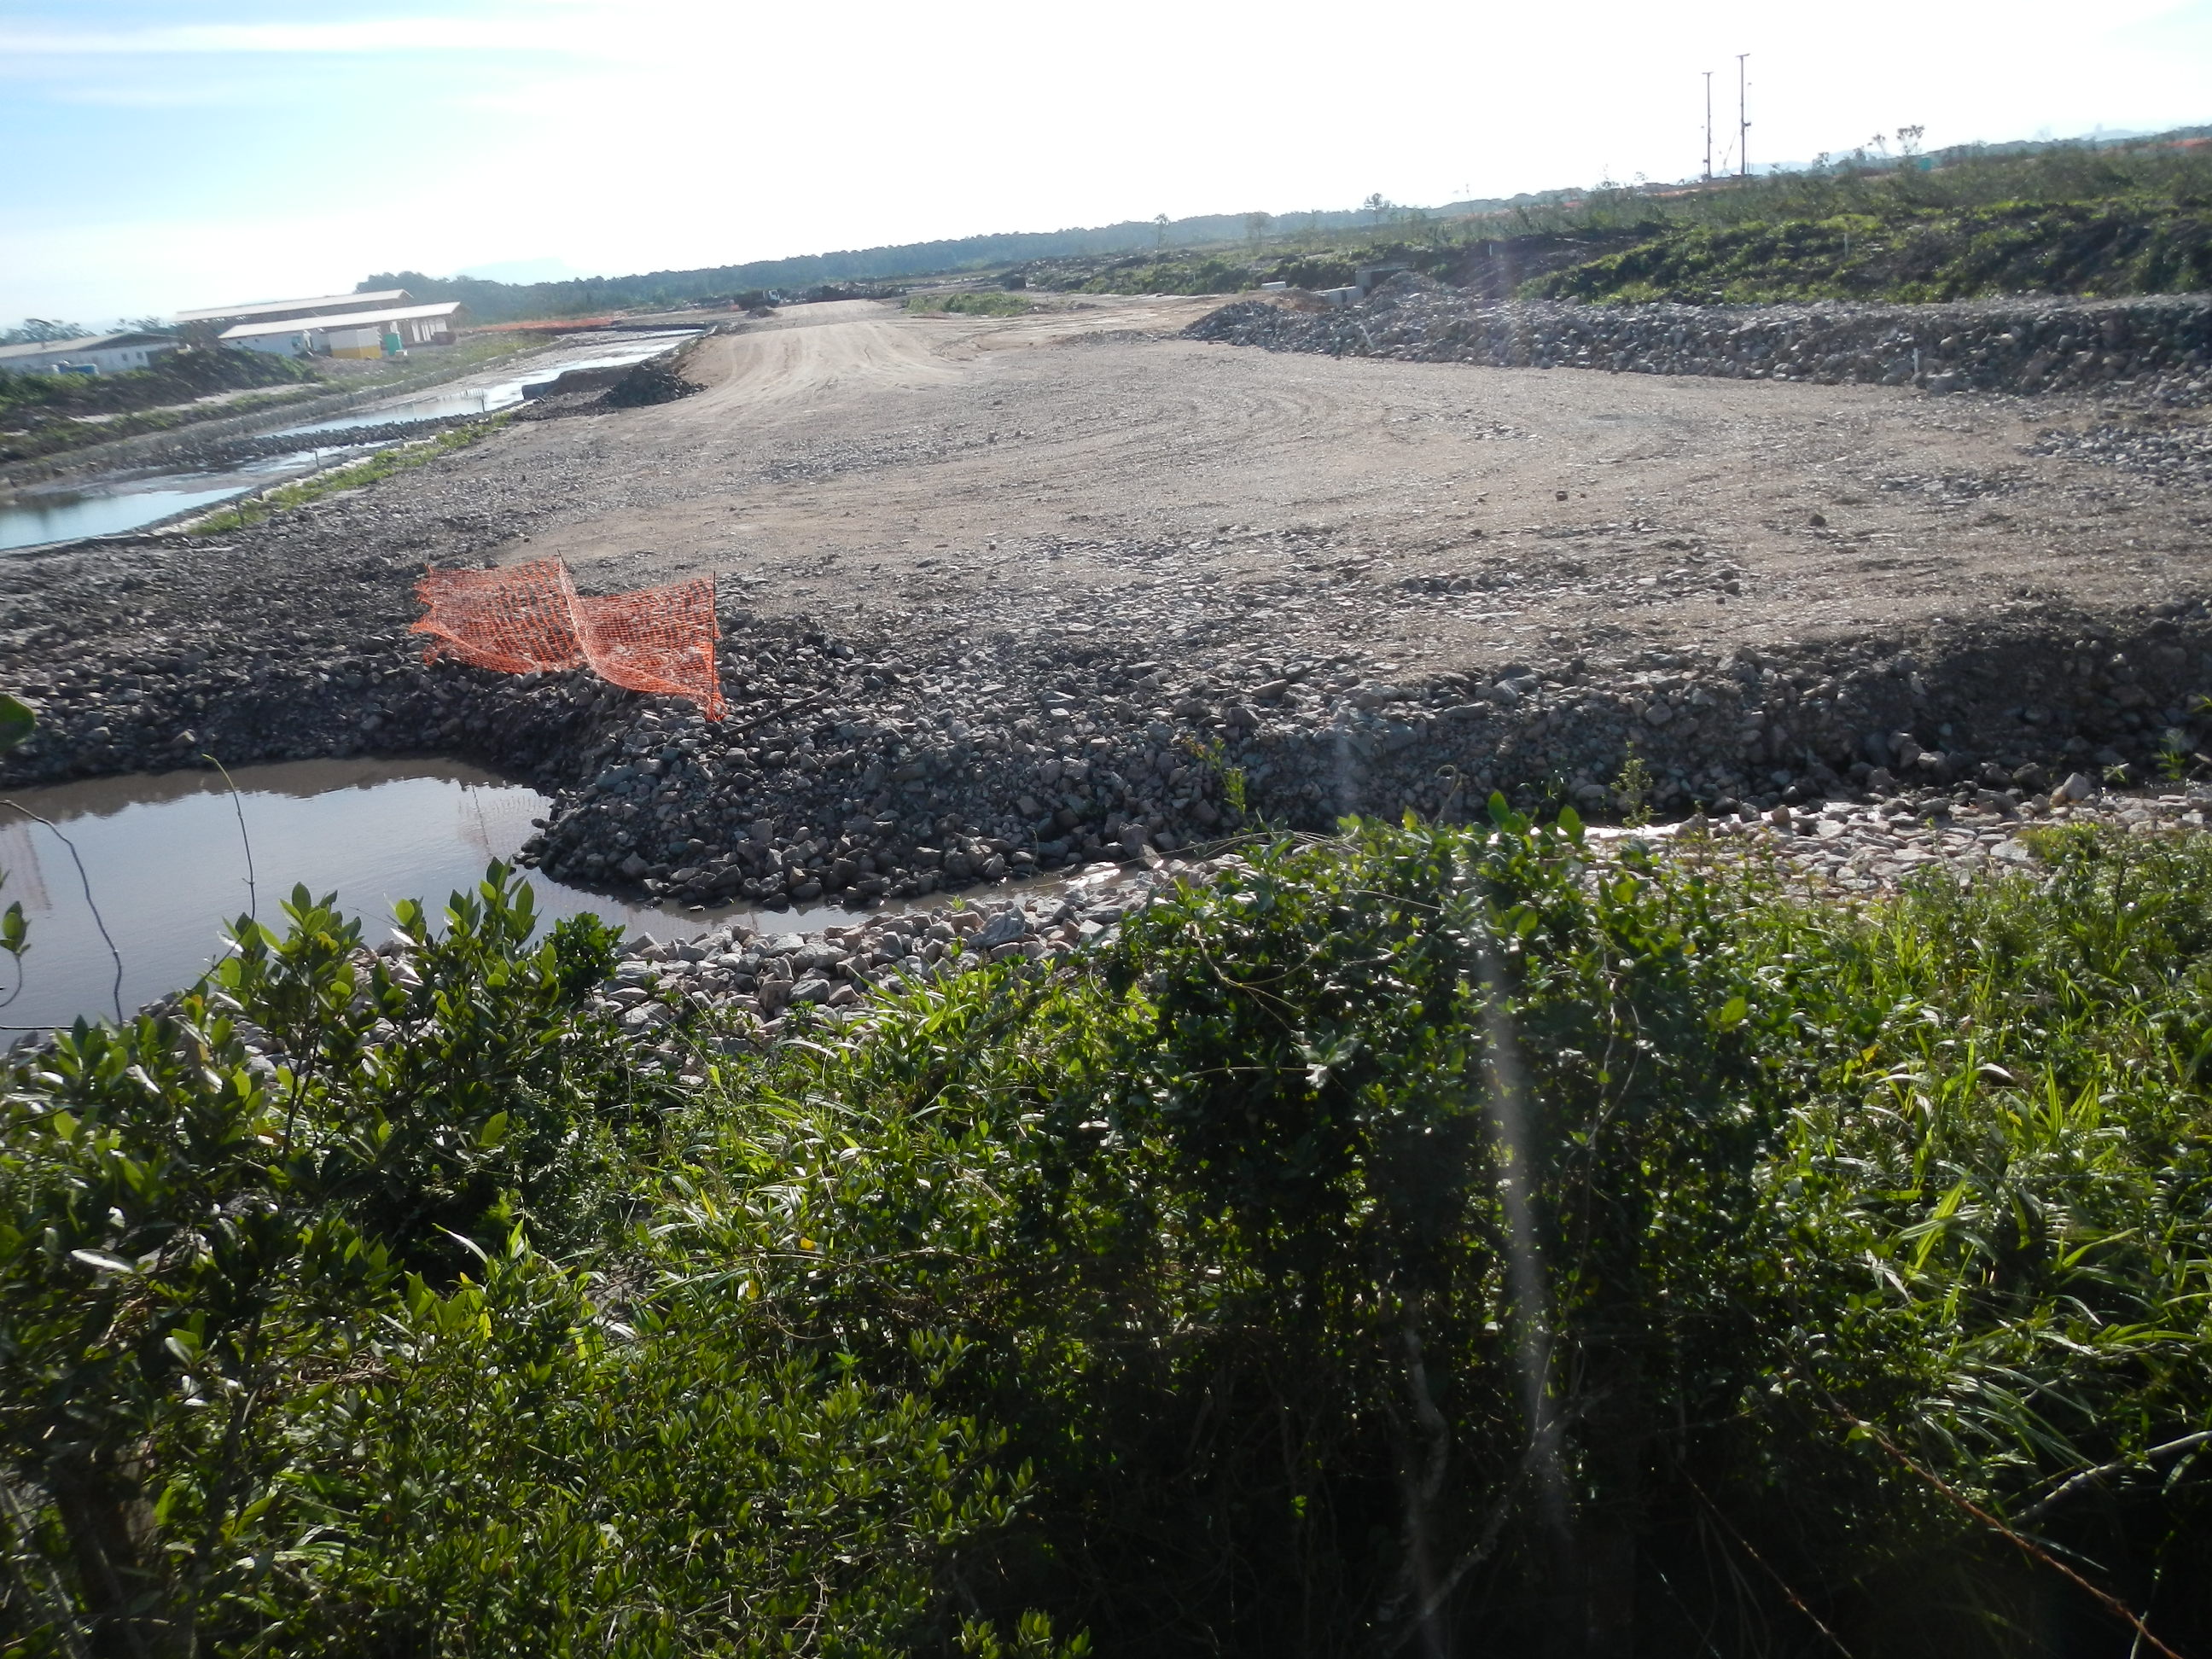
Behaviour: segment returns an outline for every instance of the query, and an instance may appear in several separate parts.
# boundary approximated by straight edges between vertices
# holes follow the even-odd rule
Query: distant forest
[[[988,271],[1019,274],[1030,287],[1111,292],[1236,292],[1272,277],[1312,287],[1346,282],[1359,262],[1396,259],[1462,283],[1467,251],[1499,239],[1559,245],[1540,263],[1550,292],[1588,299],[1729,298],[1739,302],[1824,297],[1910,300],[1994,291],[2154,292],[2202,285],[2209,127],[2158,134],[1967,146],[1917,153],[1917,127],[1899,130],[1898,154],[1881,147],[1698,186],[1617,182],[1417,210],[1374,195],[1354,210],[1218,215],[941,240],[697,269],[526,284],[400,270],[366,276],[358,292],[403,287],[424,301],[460,300],[478,325],[783,297]],[[1763,228],[1788,225],[1793,246],[1811,235],[1817,272],[1768,270]],[[1865,255],[1850,272],[1830,271],[1823,234]],[[1699,233],[1750,240],[1751,249],[1687,245]],[[1557,253],[1591,263],[1589,271],[1553,271]],[[1837,217],[1872,214],[1887,234],[1879,245],[1867,238],[1876,227]],[[2106,210],[2097,226],[2075,222],[2092,202]]]
[[[1212,215],[1173,221],[1130,221],[1103,227],[992,234],[793,257],[717,267],[516,285],[468,276],[435,277],[415,271],[382,271],[362,279],[356,292],[404,288],[424,301],[460,300],[476,323],[586,315],[637,307],[671,307],[767,290],[791,293],[842,284],[867,284],[1002,267],[1036,260],[1104,256],[1234,243],[1258,233],[1273,240],[1287,235],[1372,230],[1409,211],[1377,197],[1359,209],[1273,216]],[[1572,193],[1560,191],[1498,201],[1459,203],[1423,212],[1430,216],[1456,216],[1551,202]]]

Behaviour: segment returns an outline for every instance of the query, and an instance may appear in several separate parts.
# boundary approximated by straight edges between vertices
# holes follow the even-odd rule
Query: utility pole
[[[1712,179],[1712,71],[1704,71],[1705,104],[1704,180],[1710,185]]]
[[[1739,94],[1740,113],[1739,133],[1739,176],[1748,179],[1747,135],[1750,124],[1747,118],[1747,52],[1737,54],[1739,61]]]

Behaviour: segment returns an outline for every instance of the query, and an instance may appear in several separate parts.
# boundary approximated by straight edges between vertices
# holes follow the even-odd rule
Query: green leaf
[[[0,752],[4,752],[23,743],[33,734],[37,724],[34,707],[12,696],[0,693]]]

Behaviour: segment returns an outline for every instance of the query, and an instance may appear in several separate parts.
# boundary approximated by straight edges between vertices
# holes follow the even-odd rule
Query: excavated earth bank
[[[1395,278],[1363,303],[1338,308],[1258,300],[1233,304],[1188,327],[1187,337],[1288,350],[1522,368],[1573,367],[1623,372],[1837,384],[1915,385],[1932,392],[2054,392],[2122,385],[2168,404],[2206,402],[2212,382],[2212,298],[2203,295],[2155,296],[2113,301],[2005,300],[1904,307],[1832,303],[1789,306],[1581,305],[1549,301],[1487,301],[1409,273]]]
[[[1827,801],[1973,802],[1984,812],[2029,811],[2056,782],[2124,766],[2138,781],[2211,748],[2212,616],[2197,583],[2206,523],[2199,428],[2128,425],[2124,408],[2047,398],[2035,417],[2073,422],[2042,437],[2094,476],[2157,494],[2166,562],[2148,602],[2089,604],[2031,586],[1996,605],[1963,594],[1954,613],[1827,623],[1823,636],[1715,639],[1701,626],[1658,635],[1565,616],[1484,653],[1428,662],[1376,638],[1285,621],[1254,594],[1194,576],[1175,592],[1185,626],[1107,604],[1043,624],[1017,591],[980,589],[927,612],[826,604],[739,571],[724,586],[726,723],[570,675],[538,682],[420,662],[410,590],[421,565],[528,556],[563,525],[539,500],[546,455],[563,455],[565,500],[599,508],[584,466],[594,453],[629,480],[672,476],[697,399],[504,433],[463,456],[214,541],[153,534],[0,560],[0,656],[8,682],[44,705],[45,730],[0,769],[0,785],[197,763],[424,750],[462,756],[532,780],[557,801],[528,858],[570,882],[700,903],[915,895],[1022,872],[1204,844],[1251,820],[1319,830],[1345,812],[1469,814],[1492,789],[1602,817],[1629,804],[1613,788],[1633,757],[1661,813],[1753,811]],[[1330,553],[1329,532],[1236,526],[1212,533],[1023,540],[998,555],[1048,572],[1061,555],[1196,562],[1249,545]],[[1723,605],[1758,574],[1624,520],[1597,529],[1676,550],[1590,590],[1610,611],[1646,605],[1639,592]],[[1406,577],[1387,603],[1409,617],[1436,599],[1462,605],[1553,568],[1554,550],[1530,544],[1513,565],[1497,537],[1469,571]],[[1036,356],[1060,397],[1090,354],[1132,353],[1133,374],[1204,375],[1211,351],[1141,334]],[[2000,477],[1907,480],[1961,513],[2014,488]],[[587,589],[665,574],[613,557],[578,568]],[[866,471],[858,441],[838,432],[837,470]],[[1234,306],[1211,329],[1279,326]],[[1814,517],[1814,550],[1857,551]],[[774,454],[758,464],[766,493],[792,465]],[[2194,394],[2170,374],[2136,398]],[[1365,326],[1420,299],[1384,296]],[[1284,329],[1342,322],[1277,312]],[[1022,390],[1002,369],[989,408]],[[652,447],[623,450],[623,431],[654,433]]]

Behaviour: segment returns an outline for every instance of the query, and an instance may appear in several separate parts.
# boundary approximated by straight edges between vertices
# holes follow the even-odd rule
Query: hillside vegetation
[[[1601,861],[1571,817],[1539,828],[1496,803],[1485,830],[1349,825],[1337,841],[1280,843],[1131,919],[1089,964],[996,963],[877,1003],[862,1024],[800,1025],[772,1058],[747,1059],[702,1022],[684,1079],[638,1072],[616,1028],[582,1012],[614,941],[588,919],[536,941],[527,895],[501,871],[433,919],[403,907],[398,956],[362,953],[358,927],[300,891],[281,934],[247,922],[210,985],[127,1028],[84,1027],[5,1073],[0,1131],[0,1628],[28,1655],[1059,1654],[2095,1655],[2185,1649],[2212,1636],[2212,1542],[2201,1455],[2212,1438],[2211,844],[2080,830],[2047,836],[2048,878],[1929,885],[1856,913],[1635,850]]]
[[[1547,294],[1578,298],[1941,298],[2022,290],[2105,294],[2159,292],[2212,285],[2205,247],[2212,182],[2212,143],[2195,129],[2131,143],[1969,146],[1907,160],[1859,154],[1812,168],[1697,187],[1600,185],[1418,210],[1374,198],[1358,210],[1218,216],[884,246],[718,267],[529,285],[388,270],[363,279],[363,291],[404,286],[420,298],[463,301],[477,323],[764,301],[766,289],[798,295],[949,276],[1018,276],[1029,288],[1115,294],[1239,292],[1273,280],[1314,289],[1348,284],[1359,264],[1399,263],[1504,297],[1525,282],[1612,253],[1650,247],[1632,264],[1593,271]],[[1872,234],[1881,247],[1846,258],[1845,234]]]
[[[264,387],[277,391],[301,391],[316,379],[310,368],[295,360],[258,352],[221,348],[183,350],[165,355],[144,369],[110,374],[0,374],[0,461],[26,459],[87,443],[184,423],[204,416],[205,411],[173,407],[217,392]],[[88,424],[84,416],[106,417]]]
[[[1032,286],[1071,286],[1095,292],[1235,293],[1274,280],[1311,289],[1348,285],[1359,266],[1395,263],[1500,300],[1515,295],[1587,301],[1760,303],[1829,298],[1914,302],[2031,293],[2111,296],[2212,289],[2212,144],[2100,149],[2063,147],[2024,155],[1951,154],[1941,167],[1840,167],[1665,192],[1605,186],[1570,202],[1527,205],[1488,216],[1401,222],[1366,237],[1299,237],[1290,247],[1121,259],[1027,272]]]

